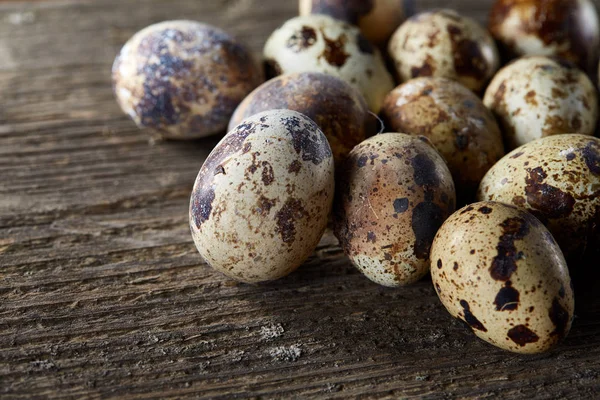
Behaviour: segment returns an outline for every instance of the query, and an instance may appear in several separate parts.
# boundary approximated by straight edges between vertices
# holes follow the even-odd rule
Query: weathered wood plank
[[[594,398],[600,392],[600,282],[592,279],[578,287],[577,319],[571,335],[559,349],[547,355],[525,357],[502,352],[479,341],[445,313],[428,280],[396,291],[375,286],[356,272],[345,259],[329,231],[310,260],[294,274],[278,282],[254,286],[237,284],[208,269],[194,249],[187,224],[187,206],[191,185],[202,162],[218,138],[188,143],[149,143],[147,133],[138,131],[117,109],[110,87],[110,65],[121,44],[138,29],[163,19],[190,18],[217,24],[245,39],[257,55],[270,31],[295,13],[295,1],[220,0],[216,1],[179,0],[97,1],[0,2],[0,364],[0,397],[5,398],[196,397],[212,398],[367,397],[483,398],[492,396]],[[445,3],[484,22],[490,1],[457,0]],[[443,4],[438,0],[418,1],[420,10]]]

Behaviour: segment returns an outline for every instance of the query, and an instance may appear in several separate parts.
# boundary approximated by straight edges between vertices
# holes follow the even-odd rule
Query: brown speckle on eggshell
[[[337,175],[337,187],[334,214],[335,232],[344,251],[360,271],[374,282],[387,286],[399,286],[415,282],[427,273],[429,266],[429,252],[432,240],[442,222],[454,211],[455,203],[454,185],[449,171],[441,156],[425,138],[397,133],[385,133],[368,139],[354,148]]]
[[[262,72],[251,56],[250,52],[234,38],[220,29],[201,23],[181,20],[164,22],[149,26],[134,35],[124,46],[115,60],[112,71],[113,89],[120,106],[134,121],[139,127],[151,129],[163,137],[175,139],[187,139],[203,137],[225,131],[228,121],[239,102],[253,89],[260,84],[263,78]]]
[[[295,270],[313,251],[325,230],[333,199],[334,187],[334,170],[332,153],[326,138],[314,122],[302,114],[289,110],[270,110],[250,117],[230,131],[208,156],[197,177],[190,201],[190,225],[195,244],[203,258],[215,269],[239,281],[252,283],[277,279]]]
[[[517,60],[500,70],[493,79],[487,89],[484,98],[484,104],[495,114],[503,132],[508,151],[531,141],[546,136],[565,133],[578,133],[591,135],[595,132],[598,113],[598,102],[596,88],[585,74],[571,64],[547,57],[529,56]]]
[[[394,131],[426,136],[440,152],[447,162],[456,186],[458,199],[468,199],[473,197],[481,180],[485,174],[504,154],[502,135],[494,117],[474,93],[457,82],[445,78],[423,77],[410,80],[392,91],[386,98],[382,111],[387,127]]]
[[[532,213],[545,223],[559,244],[567,259],[579,259],[587,250],[600,246],[600,139],[584,135],[572,134],[565,134],[543,138],[529,143],[520,147],[500,160],[486,175],[482,181],[478,193],[478,200],[490,200],[513,204]]]
[[[377,126],[375,118],[370,114],[367,106],[361,94],[353,87],[344,81],[331,75],[315,72],[298,73],[282,75],[268,81],[253,91],[237,108],[229,124],[230,130],[246,118],[257,113],[271,109],[289,109],[297,111],[311,118],[322,130],[330,143],[336,163],[344,159],[352,148],[369,136],[375,133]]]
[[[381,55],[377,49],[366,40],[357,27],[324,15],[317,14],[292,18],[271,34],[264,47],[264,56],[270,71],[277,73],[320,72],[335,76],[344,80],[358,89],[365,98],[371,111],[378,113],[384,97],[393,87],[393,79],[386,69]]]
[[[410,18],[399,27],[390,40],[388,47],[389,53],[393,60],[398,74],[402,81],[406,81],[412,78],[427,76],[443,77],[458,81],[470,89],[477,92],[483,90],[486,84],[499,67],[499,57],[495,43],[489,33],[474,20],[467,17],[461,16],[452,10],[437,10],[420,13]]]
[[[480,202],[461,209],[447,219],[436,235],[431,250],[431,260],[439,260],[440,268],[431,268],[432,280],[441,301],[451,315],[463,321],[480,338],[500,348],[518,353],[538,353],[550,350],[566,337],[570,329],[574,308],[574,298],[566,262],[558,246],[546,228],[532,215],[513,206],[494,202]],[[480,212],[483,208],[490,212]]]

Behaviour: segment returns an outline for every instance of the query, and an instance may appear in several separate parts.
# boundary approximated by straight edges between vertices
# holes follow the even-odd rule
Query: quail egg
[[[393,79],[386,69],[379,51],[362,35],[357,27],[324,15],[317,14],[293,18],[271,34],[264,47],[264,55],[270,75],[299,72],[321,72],[341,78],[357,88],[365,98],[371,111],[378,113],[385,96],[394,86]]]
[[[528,56],[517,60],[500,70],[493,79],[485,92],[484,103],[495,114],[503,132],[508,151],[541,137],[564,133],[579,133],[593,136],[595,130],[598,114],[598,103],[596,89],[587,76],[571,64],[565,63],[560,60],[537,56]]]
[[[353,87],[344,81],[333,76],[317,72],[302,72],[304,73],[285,74],[268,81],[253,91],[237,108],[229,124],[230,130],[244,119],[259,112],[271,109],[289,109],[297,111],[307,116],[317,123],[329,141],[337,164],[346,157],[350,150],[368,136],[373,136],[377,127],[376,120],[370,112],[362,95]]]
[[[139,127],[151,129],[163,137],[175,139],[187,139],[203,137],[225,131],[228,121],[236,107],[246,95],[262,82],[262,72],[247,49],[236,39],[220,29],[196,22],[182,20],[164,22],[149,26],[134,35],[124,46],[113,64],[112,75],[114,93],[122,110],[131,117]]]
[[[369,279],[384,286],[398,286],[412,283],[423,277],[429,271],[429,253],[432,240],[444,220],[455,210],[455,190],[451,175],[443,159],[426,138],[397,133],[385,133],[368,139],[354,148],[337,175],[337,186],[334,210],[334,228],[342,248],[356,267]]]
[[[334,192],[334,165],[331,150],[326,138],[314,122],[302,114],[289,110],[271,110],[251,116],[231,130],[219,143],[207,158],[196,179],[190,202],[190,223],[193,239],[200,254],[213,268],[236,280],[251,283],[273,280],[289,274],[305,261],[315,249],[326,227]]]
[[[328,15],[332,17],[358,26],[366,38],[374,44],[384,44],[389,38],[395,30],[404,20],[414,6],[414,0],[299,0],[300,15],[321,14]]]
[[[499,67],[499,55],[494,41],[487,31],[471,18],[461,16],[452,10],[438,10],[419,13],[402,24],[393,35],[388,45],[389,53],[394,62],[398,75],[403,82],[412,78],[426,76],[443,77],[458,81],[473,91],[480,92]]]
[[[600,247],[600,139],[590,136],[575,134],[564,134],[542,138],[517,148],[497,163],[482,180],[477,199],[497,201],[514,205],[527,210],[540,219],[551,231],[568,260],[580,258],[586,250]]]
[[[416,135],[424,135],[431,141],[447,162],[455,183],[459,200],[467,200],[473,197],[481,180],[485,174],[504,154],[501,132],[494,117],[475,94],[459,83],[445,78],[423,77],[410,80],[392,91],[385,100],[382,112],[387,125],[391,130]]]
[[[539,353],[549,350],[562,340],[569,332],[574,311],[574,298],[569,274],[564,257],[549,231],[532,215],[513,206],[495,202],[480,202],[468,206],[454,213],[442,226],[434,239],[431,251],[431,270],[432,280],[439,298],[451,315],[463,321],[480,338],[500,348],[518,353]]]
[[[556,56],[577,64],[581,69],[593,75],[598,65],[598,49],[600,45],[600,36],[598,16],[593,3],[588,0],[497,0],[494,4],[489,19],[489,30],[501,46],[504,54],[509,58],[527,55]]]

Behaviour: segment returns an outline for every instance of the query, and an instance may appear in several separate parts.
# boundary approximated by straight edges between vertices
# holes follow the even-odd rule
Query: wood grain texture
[[[110,88],[110,64],[123,42],[140,28],[163,19],[186,18],[210,22],[243,37],[257,55],[269,33],[296,12],[296,1],[220,0],[208,1],[186,0],[90,1],[0,2],[0,356],[0,398],[177,398],[185,396],[208,398],[299,398],[392,398],[405,397],[450,398],[522,397],[535,398],[599,398],[600,390],[600,285],[597,279],[585,279],[578,286],[577,317],[570,337],[553,353],[537,356],[509,355],[478,340],[443,309],[428,280],[403,289],[386,289],[371,283],[350,266],[329,231],[312,257],[294,274],[277,282],[256,286],[237,284],[210,270],[196,252],[189,233],[187,211],[191,185],[203,161],[218,137],[189,143],[152,142],[119,112]],[[417,3],[420,10],[443,4],[484,21],[490,2],[477,0],[451,1],[425,0]]]

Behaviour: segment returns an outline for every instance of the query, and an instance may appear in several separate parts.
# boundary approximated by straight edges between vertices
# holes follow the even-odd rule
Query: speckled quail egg
[[[489,20],[489,30],[500,45],[501,50],[507,58],[529,55],[556,56],[577,64],[580,68],[594,75],[598,61],[598,48],[600,44],[600,36],[598,16],[595,8],[590,0],[497,0],[492,9]]]
[[[549,350],[564,338],[569,332],[574,310],[574,300],[571,281],[564,257],[549,231],[532,215],[513,206],[494,202],[482,202],[469,205],[453,214],[442,226],[434,239],[431,251],[431,273],[433,282],[439,298],[450,314],[466,323],[478,337],[500,348],[518,353],[539,353]]]
[[[459,199],[468,199],[473,197],[481,180],[485,174],[504,154],[502,135],[493,115],[473,92],[457,82],[444,78],[423,77],[410,80],[392,91],[386,98],[382,111],[387,127],[394,131],[426,136],[446,160],[453,177]]]
[[[289,109],[297,111],[312,119],[321,129],[329,141],[336,164],[344,159],[353,147],[364,140],[367,136],[371,136],[376,133],[377,121],[370,112],[362,95],[353,87],[346,82],[333,76],[316,72],[302,72],[304,73],[285,74],[268,81],[253,91],[237,108],[229,124],[230,130],[243,120],[254,114],[271,109]]]
[[[412,283],[423,277],[429,271],[429,253],[433,237],[445,219],[455,210],[455,190],[451,175],[443,159],[426,138],[397,133],[385,133],[368,139],[354,148],[337,174],[336,197],[334,208],[334,228],[342,248],[356,267],[369,279],[381,285],[393,287]]]
[[[264,47],[264,56],[270,74],[278,75],[283,73],[306,72],[321,72],[336,76],[348,82],[359,90],[364,96],[371,111],[378,113],[385,96],[394,86],[393,79],[386,69],[380,53],[360,32],[357,27],[324,15],[310,15],[291,19],[271,34]]]
[[[598,113],[598,101],[595,87],[584,73],[570,64],[546,57],[528,56],[517,60],[500,70],[487,88],[484,98],[484,104],[495,114],[503,131],[506,147],[510,150],[541,137],[564,133],[577,133],[592,135],[595,131]]]
[[[410,18],[399,27],[392,37],[388,45],[389,53],[393,60],[399,77],[403,81],[413,78],[427,76],[443,77],[458,81],[473,91],[480,92],[499,67],[499,55],[494,41],[487,31],[471,18],[461,16],[452,10],[438,10],[420,13]]]
[[[247,94],[263,81],[262,71],[252,58],[250,52],[234,38],[218,28],[191,21],[168,21],[149,26],[135,34],[124,46],[114,62],[112,74],[114,92],[120,106],[140,128],[150,128],[165,138],[180,139],[197,138],[224,132],[235,108]]]
[[[328,15],[332,17],[358,26],[366,38],[373,43],[378,44],[384,44],[396,29],[404,20],[414,6],[414,0],[299,0],[300,15],[321,14]]]
[[[578,258],[589,248],[600,247],[600,139],[589,136],[574,134],[565,134],[547,137],[529,143],[516,149],[501,160],[489,171],[482,181],[478,193],[478,200],[492,200],[515,205],[529,211],[541,220],[550,230],[559,244],[567,259]]]
[[[190,223],[193,239],[202,257],[215,269],[236,280],[251,283],[273,280],[289,274],[305,261],[316,247],[326,227],[334,192],[334,164],[331,150],[326,138],[315,123],[306,116],[291,110],[271,110],[252,116],[238,125],[223,138],[207,158],[196,179],[190,202]]]

